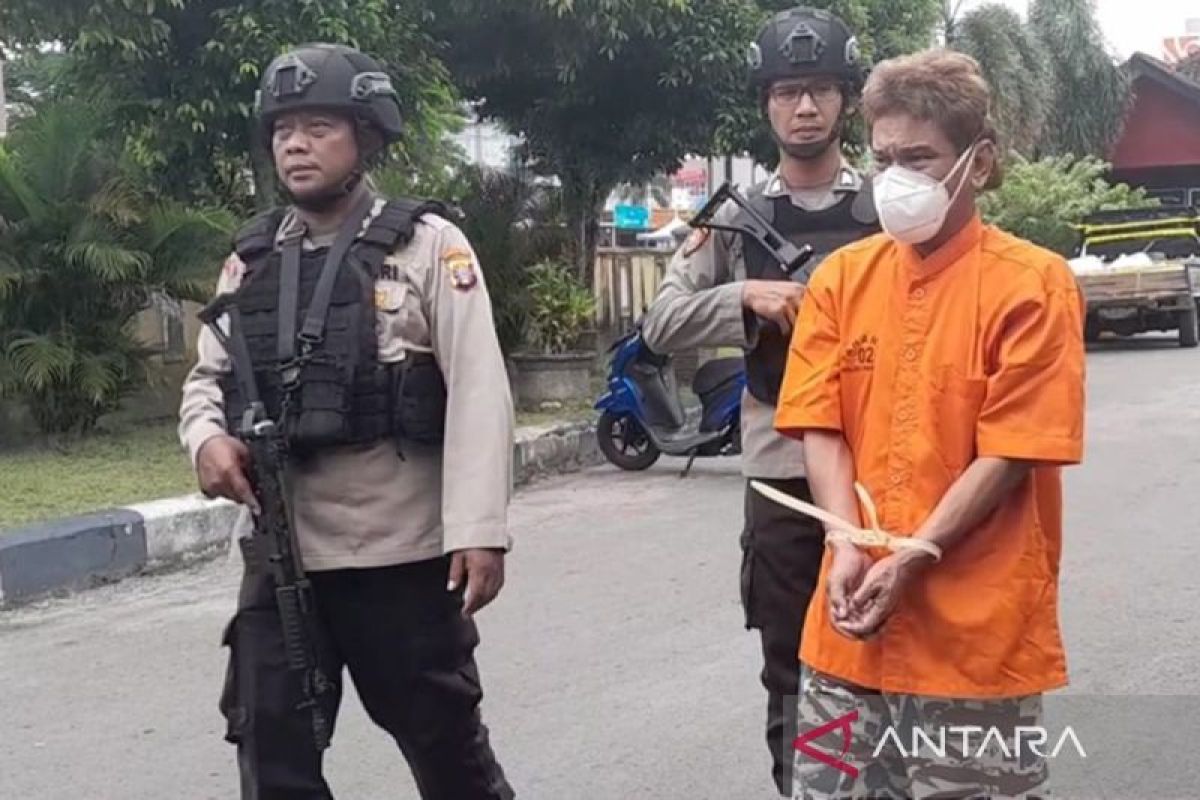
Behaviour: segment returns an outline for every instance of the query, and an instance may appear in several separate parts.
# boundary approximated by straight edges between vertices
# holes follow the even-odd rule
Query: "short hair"
[[[872,70],[863,90],[862,109],[868,128],[879,118],[894,113],[903,113],[917,119],[935,122],[960,153],[979,137],[996,141],[995,129],[989,117],[991,93],[977,61],[969,55],[943,49],[932,49],[883,61]]]

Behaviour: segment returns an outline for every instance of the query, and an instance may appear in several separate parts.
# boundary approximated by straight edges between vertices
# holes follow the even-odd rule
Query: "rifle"
[[[813,257],[814,249],[806,243],[803,247],[797,247],[775,229],[727,180],[716,191],[704,206],[689,222],[691,227],[735,232],[751,236],[773,257],[783,271],[790,277]],[[727,224],[715,224],[711,221],[726,201],[731,201],[741,209],[742,215]]]
[[[321,701],[332,688],[318,661],[319,622],[311,584],[303,568],[296,537],[287,476],[287,445],[278,424],[268,416],[259,394],[247,345],[241,329],[240,313],[230,294],[222,294],[199,313],[199,318],[214,334],[231,358],[234,374],[247,404],[236,435],[248,447],[251,457],[250,483],[261,510],[254,520],[252,537],[238,540],[247,565],[265,567],[272,576],[289,670],[298,676],[303,697],[296,710],[310,712],[317,751],[327,749],[331,736],[330,724]],[[222,316],[229,320],[229,333],[222,330],[219,321]]]

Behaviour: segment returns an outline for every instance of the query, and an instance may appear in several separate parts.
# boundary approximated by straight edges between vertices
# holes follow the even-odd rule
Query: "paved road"
[[[541,484],[518,495],[512,521],[518,539],[505,596],[481,617],[485,708],[499,752],[522,798],[713,798],[770,798],[765,751],[760,742],[761,699],[756,677],[757,642],[742,630],[735,586],[741,487],[734,462],[700,463],[690,479],[679,481],[677,463],[664,463],[642,476],[602,468]],[[221,741],[215,698],[224,661],[217,636],[231,609],[237,567],[224,558],[181,573],[146,578],[0,615],[0,797],[36,800],[225,800],[236,796],[231,749]],[[1083,735],[1093,767],[1117,764],[1128,743],[1115,719],[1133,707],[1155,737],[1183,720],[1200,720],[1200,627],[1196,532],[1200,508],[1200,353],[1146,340],[1091,353],[1088,464],[1069,473],[1063,616],[1074,682],[1067,702],[1108,713],[1108,728]],[[327,763],[338,798],[415,798],[407,772],[384,737],[374,731],[350,692]],[[1104,796],[1197,796],[1185,788],[1138,789],[1144,772],[1171,773],[1186,787],[1187,772],[1160,743],[1153,752],[1130,755]],[[1077,763],[1060,771],[1069,777],[1083,771]]]

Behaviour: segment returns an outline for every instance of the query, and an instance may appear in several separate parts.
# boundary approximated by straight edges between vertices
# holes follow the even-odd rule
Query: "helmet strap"
[[[820,141],[801,144],[787,143],[780,138],[768,119],[768,126],[772,139],[779,149],[783,151],[793,158],[801,161],[819,159],[833,146],[840,144],[847,119],[853,112],[853,106],[849,106],[847,93],[843,90],[843,102],[842,109],[838,116],[827,137]]]
[[[798,160],[815,160],[824,155],[831,147],[840,142],[843,125],[842,119],[840,117],[827,137],[820,141],[801,144],[787,143],[780,139],[772,126],[771,131],[772,138],[778,147],[790,156]]]
[[[341,201],[353,193],[361,182],[365,173],[360,163],[342,180],[332,187],[320,193],[306,196],[302,198],[294,195],[284,186],[282,192],[289,202],[296,207],[310,212],[321,213],[329,211]]]
[[[301,198],[296,197],[284,188],[283,192],[291,204],[306,211],[321,213],[328,211],[356,190],[362,181],[367,170],[367,163],[381,148],[368,148],[364,128],[370,124],[357,117],[352,120],[355,127],[355,139],[358,156],[355,165],[346,176],[332,187],[321,193]]]
[[[387,149],[387,141],[382,131],[373,123],[361,117],[355,117],[355,136],[359,157],[358,161],[360,168],[364,169],[376,159]]]

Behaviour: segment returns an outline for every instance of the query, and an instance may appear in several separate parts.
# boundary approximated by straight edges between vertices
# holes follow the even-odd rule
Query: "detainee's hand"
[[[454,591],[466,580],[462,612],[464,616],[470,616],[483,608],[493,601],[499,593],[504,583],[504,563],[505,553],[502,549],[484,548],[478,548],[453,552],[451,560],[447,590]]]
[[[846,627],[855,617],[851,600],[872,567],[872,560],[870,556],[855,546],[844,542],[835,542],[830,544],[832,551],[832,559],[826,582],[826,588],[832,623],[835,629],[844,635],[856,638]]]
[[[743,306],[759,316],[776,324],[783,333],[788,333],[793,327],[805,289],[803,285],[792,281],[748,280],[744,282],[742,297]]]
[[[889,555],[874,563],[867,572],[860,585],[849,600],[850,616],[842,627],[845,632],[856,638],[864,639],[875,635],[883,626],[894,611],[908,584],[930,557],[922,551],[905,550]]]
[[[247,474],[250,464],[250,452],[242,441],[227,434],[222,434],[210,438],[203,443],[197,455],[197,472],[200,489],[206,497],[223,497],[248,506],[255,514],[261,513]]]

